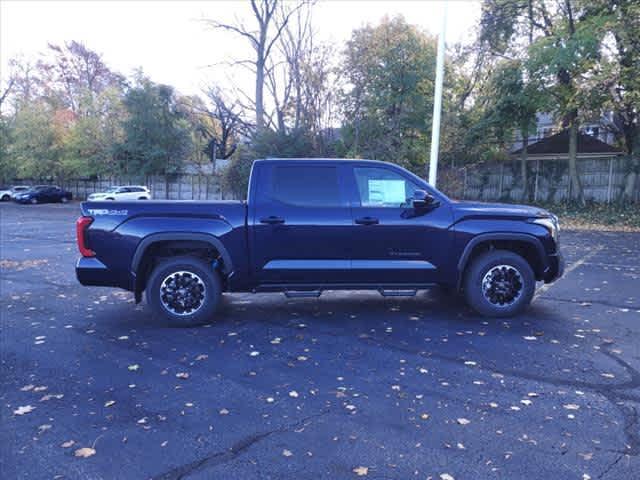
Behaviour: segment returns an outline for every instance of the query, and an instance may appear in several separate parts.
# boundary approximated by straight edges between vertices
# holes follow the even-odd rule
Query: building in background
[[[612,113],[609,113],[599,119],[585,122],[580,126],[580,133],[593,137],[606,144],[613,145],[615,137],[613,131]],[[563,127],[559,126],[551,113],[537,113],[536,129],[530,133],[528,140],[529,146],[545,138],[550,137],[563,131]],[[521,132],[517,131],[515,137],[511,150],[512,155],[517,150],[521,149],[523,145]]]

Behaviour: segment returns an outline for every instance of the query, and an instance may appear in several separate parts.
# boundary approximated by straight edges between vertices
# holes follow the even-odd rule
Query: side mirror
[[[435,199],[432,195],[427,192],[423,190],[416,190],[413,195],[412,204],[414,209],[419,210],[427,208],[435,205]]]

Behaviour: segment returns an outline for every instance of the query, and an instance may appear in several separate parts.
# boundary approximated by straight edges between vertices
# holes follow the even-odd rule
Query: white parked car
[[[103,192],[93,193],[88,196],[88,200],[93,201],[122,201],[143,200],[147,200],[151,199],[151,192],[146,186],[115,186],[110,188]]]
[[[26,191],[31,189],[33,187],[22,185],[17,185],[5,190],[0,190],[0,201],[8,201],[15,198],[15,196]]]

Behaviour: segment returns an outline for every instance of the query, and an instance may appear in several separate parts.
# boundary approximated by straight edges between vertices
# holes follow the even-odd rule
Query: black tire
[[[508,317],[516,315],[529,305],[534,295],[536,282],[534,273],[531,267],[525,259],[519,255],[505,250],[493,250],[482,254],[475,259],[467,269],[464,280],[464,295],[469,306],[482,315],[490,317]],[[487,275],[486,288],[482,285]],[[496,280],[491,279],[495,276]]]
[[[70,200],[68,198],[63,196],[62,198],[61,196],[61,203],[66,203]]]
[[[36,198],[32,198],[30,201],[31,204],[35,204],[39,203],[38,199]]]
[[[196,326],[212,321],[221,301],[221,281],[218,273],[213,270],[211,266],[198,258],[186,256],[166,260],[156,266],[148,279],[145,295],[155,317],[166,321],[169,326],[184,327]],[[166,293],[177,284],[181,287],[180,282],[187,282],[182,298],[187,302],[187,308],[182,310],[184,304],[180,305],[180,300],[176,300]],[[192,307],[196,305],[195,309],[188,307]]]
[[[5,194],[5,195],[2,196],[1,200],[4,201],[8,201],[10,200],[10,196]]]
[[[147,197],[139,197],[138,200],[147,200]]]

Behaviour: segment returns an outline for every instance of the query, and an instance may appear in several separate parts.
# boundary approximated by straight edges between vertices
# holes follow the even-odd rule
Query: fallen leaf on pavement
[[[73,454],[77,457],[85,458],[90,457],[96,454],[96,450],[92,448],[86,447],[78,449]]]
[[[30,405],[26,405],[28,406],[20,406],[15,410],[13,412],[14,415],[23,415],[31,412],[36,408]]]

